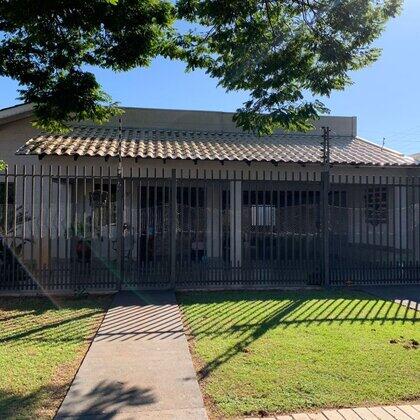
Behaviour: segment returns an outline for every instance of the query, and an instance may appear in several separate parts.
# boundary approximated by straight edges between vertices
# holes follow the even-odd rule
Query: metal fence
[[[330,177],[326,181],[317,171],[295,174],[275,170],[265,171],[145,170],[130,170],[119,177],[114,168],[36,167],[13,169],[0,175],[0,290],[114,290],[124,288],[155,289],[173,288],[179,289],[244,288],[293,286],[416,283],[420,282],[420,177]]]

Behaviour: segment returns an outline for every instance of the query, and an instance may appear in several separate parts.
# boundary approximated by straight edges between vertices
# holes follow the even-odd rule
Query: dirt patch
[[[402,336],[398,337],[400,338],[394,338],[389,340],[389,343],[395,345],[402,345],[405,349],[410,350],[416,350],[420,347],[420,343],[416,340],[412,338],[410,339],[406,339]]]

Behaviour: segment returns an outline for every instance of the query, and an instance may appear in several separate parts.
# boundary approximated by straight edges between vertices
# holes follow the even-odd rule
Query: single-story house
[[[0,175],[0,222],[2,239],[0,289],[16,290],[55,289],[175,288],[179,289],[295,286],[299,285],[420,282],[420,167],[414,158],[358,137],[356,117],[321,117],[307,133],[278,132],[262,138],[238,129],[232,119],[233,113],[220,112],[125,108],[121,121],[116,118],[101,126],[89,122],[77,123],[67,135],[57,135],[40,132],[31,125],[33,117],[31,104],[0,110],[0,158],[7,162],[9,168]]]

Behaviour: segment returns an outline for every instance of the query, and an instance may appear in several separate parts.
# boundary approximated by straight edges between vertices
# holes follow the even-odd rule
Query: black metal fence
[[[113,290],[123,288],[158,289],[170,288],[183,289],[276,287],[286,286],[420,283],[420,177],[379,177],[331,176],[327,186],[317,171],[296,174],[278,171],[184,170],[167,169],[148,171],[131,169],[119,177],[115,169],[105,168],[16,167],[0,175],[0,290]]]

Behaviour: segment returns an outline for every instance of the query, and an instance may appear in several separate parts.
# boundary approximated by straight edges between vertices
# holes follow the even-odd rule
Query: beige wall
[[[11,169],[15,164],[20,165],[27,164],[25,165],[39,164],[39,159],[35,156],[19,156],[15,155],[16,150],[21,146],[25,144],[27,140],[39,133],[39,130],[35,129],[31,124],[31,118],[29,117],[23,119],[5,124],[0,126],[0,159],[4,160]]]
[[[124,108],[125,113],[121,116],[123,125],[127,127],[163,128],[201,130],[209,130],[235,132],[241,131],[233,120],[234,113],[213,111],[172,110],[158,109],[128,108]],[[328,125],[331,129],[333,135],[346,135],[353,136],[357,135],[357,117],[326,116],[314,122],[314,129],[312,133],[321,133],[321,128]],[[108,126],[118,126],[118,118],[114,118],[104,125]],[[90,121],[85,123],[91,125]],[[283,132],[281,129],[276,132]]]

